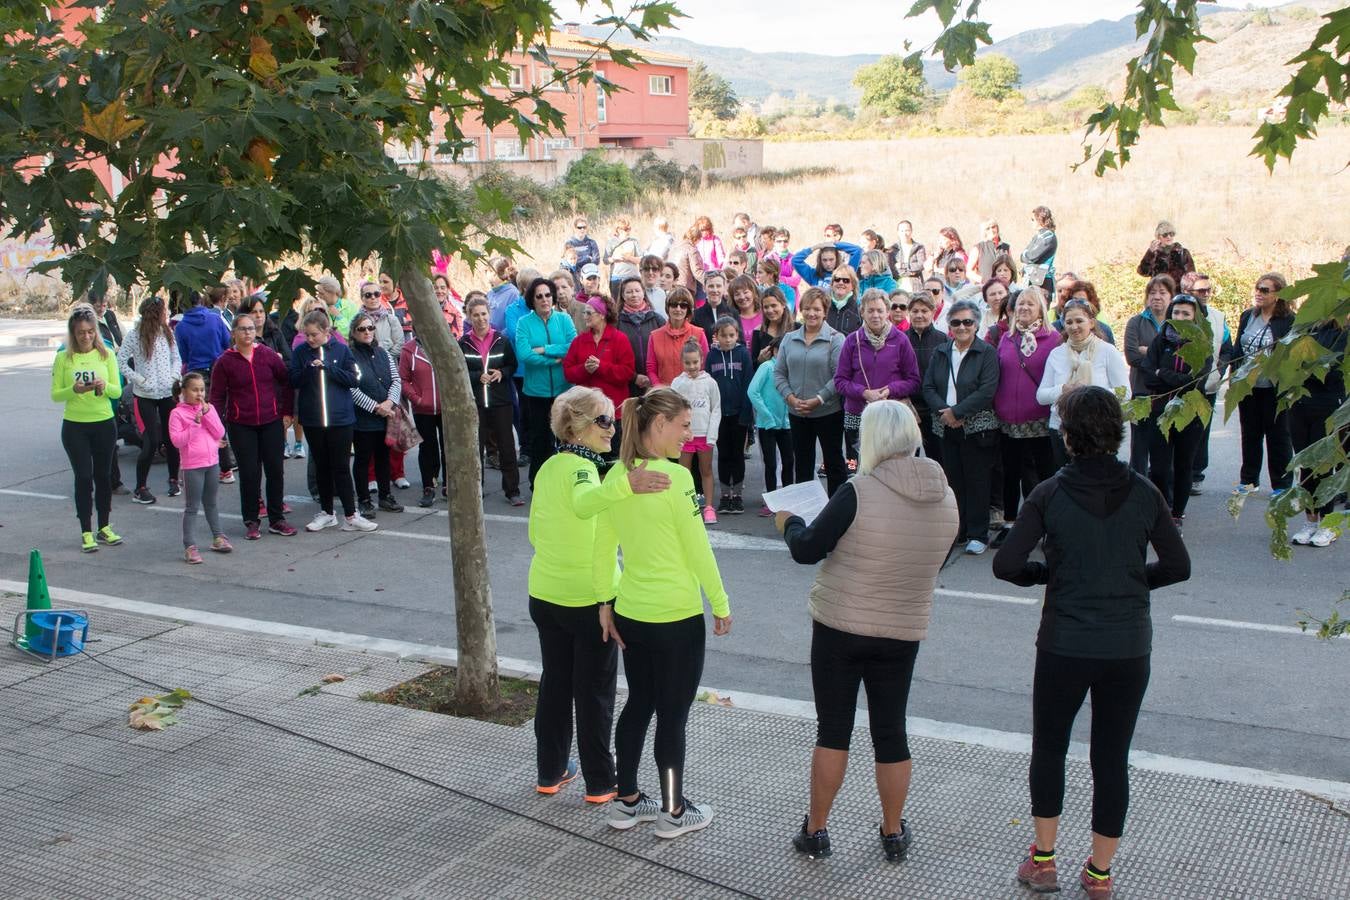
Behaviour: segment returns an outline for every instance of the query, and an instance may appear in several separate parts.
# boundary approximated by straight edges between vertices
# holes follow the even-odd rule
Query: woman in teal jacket
[[[576,336],[575,326],[568,314],[555,315],[556,289],[552,282],[537,277],[529,286],[524,299],[530,310],[516,323],[515,348],[523,379],[521,414],[531,445],[529,449],[530,463],[529,471],[531,491],[541,466],[554,452],[554,440],[550,427],[551,410],[554,399],[570,387],[563,373],[562,361]]]
[[[794,459],[787,403],[779,392],[775,381],[774,364],[783,336],[779,335],[768,344],[769,359],[767,365],[760,365],[755,371],[748,390],[749,399],[753,409],[763,461],[766,493],[778,489],[780,459],[782,486],[793,484]],[[773,514],[763,503],[759,515],[767,518]]]

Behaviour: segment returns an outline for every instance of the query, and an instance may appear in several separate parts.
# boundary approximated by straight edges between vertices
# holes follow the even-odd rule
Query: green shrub
[[[593,214],[631,204],[637,199],[639,192],[637,181],[628,166],[621,162],[607,163],[601,153],[588,153],[571,165],[558,187],[560,199],[575,208]]]
[[[650,151],[641,156],[632,172],[634,178],[641,193],[646,194],[656,191],[678,192],[698,185],[700,178],[698,169],[694,167],[683,168],[672,160],[662,160]]]

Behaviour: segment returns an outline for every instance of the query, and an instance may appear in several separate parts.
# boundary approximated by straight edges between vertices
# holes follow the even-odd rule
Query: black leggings
[[[614,614],[616,628],[627,646],[623,653],[625,675],[628,683],[628,697],[617,723],[614,739],[617,760],[618,794],[625,797],[638,792],[637,772],[651,718],[655,714],[657,721],[653,755],[660,775],[663,811],[670,812],[682,805],[687,721],[703,669],[706,634],[702,614],[670,623],[646,623]]]
[[[1010,523],[1016,520],[1021,499],[1027,497],[1037,484],[1051,477],[1054,473],[1052,446],[1049,435],[1037,437],[1015,438],[1003,433],[1001,439],[1002,481],[1002,504],[1004,519]]]
[[[761,429],[759,431],[759,441],[764,468],[764,478],[767,492],[778,489],[779,476],[777,470],[781,458],[781,480],[783,487],[794,483],[794,460],[791,433],[790,429]]]
[[[385,431],[361,431],[357,430],[352,433],[354,449],[352,468],[355,493],[361,503],[370,503],[369,479],[368,475],[372,462],[378,489],[378,495],[382,499],[391,495],[390,453],[385,441]]]
[[[843,452],[843,411],[839,411],[819,417],[806,417],[790,414],[789,419],[795,468],[794,483],[805,483],[815,478],[816,445],[819,441],[827,479],[827,494],[831,496],[848,479]]]
[[[867,692],[870,729],[876,762],[884,764],[904,762],[911,758],[905,723],[907,703],[919,642],[858,635],[842,631],[814,621],[810,655],[812,681],[817,720],[817,747],[848,751],[854,726],[859,683]]]
[[[739,486],[744,482],[746,469],[745,462],[745,443],[746,427],[740,423],[738,416],[723,416],[720,422],[717,439],[717,470],[720,483],[725,486]]]
[[[1205,434],[1204,425],[1197,419],[1190,422],[1183,429],[1171,431],[1164,435],[1158,423],[1158,417],[1148,419],[1149,439],[1149,478],[1169,503],[1173,517],[1181,517],[1185,515],[1190,495],[1196,455]]]
[[[1328,436],[1326,420],[1337,407],[1319,408],[1304,402],[1297,402],[1288,410],[1288,415],[1293,451],[1298,453],[1317,441]],[[1309,468],[1299,471],[1301,486],[1315,497],[1318,488],[1327,475],[1314,475]],[[1334,498],[1314,510],[1320,517],[1332,513]],[[1342,428],[1341,433],[1341,445],[1350,453],[1350,428]]]
[[[356,511],[353,483],[350,466],[353,436],[352,425],[334,426],[304,425],[304,432],[315,467],[321,510],[332,515],[334,511],[334,496],[340,499],[344,516],[352,516]]]
[[[530,461],[529,470],[529,480],[532,491],[538,471],[545,461],[556,452],[556,444],[550,423],[551,411],[554,398],[522,395],[521,402],[522,424],[526,433]]]
[[[520,492],[520,478],[512,428],[512,407],[511,406],[478,407],[477,414],[480,442],[480,454],[485,454],[489,437],[494,437],[503,492],[507,498],[518,496]],[[617,427],[613,446],[618,447]]]
[[[443,457],[443,437],[442,420],[440,414],[413,413],[413,421],[422,439],[422,443],[418,445],[418,466],[423,489],[432,490],[438,476],[445,482],[445,465]]]
[[[1240,484],[1259,484],[1263,447],[1268,455],[1267,466],[1272,489],[1289,488],[1292,482],[1292,475],[1287,471],[1293,452],[1287,412],[1278,411],[1276,389],[1259,387],[1253,389],[1250,395],[1239,402],[1238,409],[1240,423],[1241,453]]]
[[[1033,816],[1049,819],[1061,815],[1064,795],[1065,763],[1074,719],[1090,691],[1092,700],[1090,759],[1093,781],[1092,832],[1108,838],[1120,838],[1129,802],[1128,755],[1134,729],[1150,676],[1150,656],[1127,659],[1074,658],[1038,650],[1033,689],[1033,731],[1029,778]]]
[[[61,435],[62,444],[68,456],[74,475],[74,492],[77,514],[82,532],[93,532],[91,521],[94,508],[97,508],[99,528],[109,525],[111,506],[111,474],[117,439],[115,419],[111,418],[99,422],[85,423],[63,420]]]
[[[136,488],[147,487],[147,480],[155,452],[161,444],[165,444],[169,480],[179,479],[180,457],[179,449],[167,438],[168,417],[178,402],[171,397],[162,399],[150,399],[137,396],[135,400],[136,410],[144,426],[141,445],[136,464]]]
[[[610,751],[617,678],[618,656],[616,643],[601,641],[597,606],[569,607],[529,597],[529,613],[538,630],[542,664],[534,726],[537,745],[538,784],[554,784],[565,771],[572,742],[574,708],[580,765],[588,794],[600,794],[613,790],[616,783],[614,758]]]
[[[242,518],[245,523],[260,521],[260,506],[264,473],[266,478],[266,505],[269,522],[274,524],[283,520],[285,430],[280,419],[257,426],[229,423],[226,427],[236,457]]]

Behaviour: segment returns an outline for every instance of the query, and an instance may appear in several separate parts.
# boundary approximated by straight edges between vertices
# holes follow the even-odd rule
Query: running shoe
[[[723,495],[719,501],[716,511],[719,514],[731,514],[731,499],[729,496]]]
[[[379,526],[374,522],[369,520],[359,513],[345,517],[340,530],[347,531],[374,532]]]
[[[284,536],[293,536],[297,534],[297,529],[284,519],[270,523],[268,527],[268,531],[273,534]]]
[[[1328,546],[1337,539],[1337,533],[1331,529],[1323,527],[1319,527],[1312,535],[1309,543],[1313,546],[1323,548]]]
[[[195,545],[186,547],[184,554],[185,562],[190,565],[199,565],[203,563],[203,559],[197,547]]]
[[[418,503],[419,507],[424,508],[430,508],[434,505],[435,497],[435,493],[433,489],[428,488],[424,488],[422,494],[421,498]]]
[[[710,505],[703,508],[702,514],[703,520],[706,525],[718,524],[718,517],[716,512]]]
[[[168,497],[175,497],[181,495],[182,492],[179,480],[177,479],[169,479],[168,483],[167,494]]]
[[[391,496],[381,497],[379,503],[379,509],[387,512],[400,513],[404,511],[404,506],[400,504]]]
[[[407,489],[411,487],[411,484],[406,477],[400,477],[394,480],[394,486],[399,489]]]
[[[706,828],[712,821],[714,814],[714,808],[708,804],[696,804],[686,798],[682,798],[683,809],[679,817],[663,811],[657,819],[656,836],[665,839],[672,839],[687,833]]]
[[[132,502],[145,505],[153,504],[157,502],[157,498],[145,487],[138,487],[131,495]]]
[[[287,442],[283,442],[283,459],[290,459],[294,456],[292,443]]]
[[[318,532],[327,528],[338,526],[338,519],[334,514],[320,511],[313,518],[305,527],[307,531],[314,532]]]
[[[773,511],[768,508],[767,505],[762,505],[757,515],[762,518],[769,518],[774,516]]]
[[[525,505],[524,499],[519,495],[514,495],[506,498],[507,502],[513,507],[521,507]]]
[[[219,484],[233,484],[237,482],[233,468],[225,471],[220,474],[219,479]]]
[[[123,542],[123,538],[114,532],[109,525],[105,525],[98,530],[97,535],[97,539],[100,543],[111,546],[119,545]]]
[[[593,792],[589,788],[584,796],[585,803],[598,805],[608,803],[614,800],[617,796],[617,790],[613,787]]]
[[[831,856],[832,852],[829,835],[827,829],[823,829],[813,832],[807,832],[808,817],[804,815],[801,827],[792,839],[793,846],[799,852],[812,859],[822,859]]]
[[[306,459],[306,450],[304,444],[298,441],[294,444],[293,453],[293,458],[298,459]]]
[[[1256,484],[1239,484],[1234,489],[1232,493],[1236,496],[1247,496],[1255,493],[1259,491],[1259,486]]]
[[[225,554],[233,552],[233,546],[225,535],[215,535],[210,549],[214,552]]]
[[[909,828],[906,820],[902,819],[899,833],[887,835],[879,826],[879,836],[885,858],[893,862],[903,860],[912,845],[913,840],[912,829]]]
[[[253,521],[246,523],[246,532],[245,537],[246,541],[256,541],[261,539],[260,521]]]
[[[82,532],[81,539],[81,552],[86,553],[90,553],[97,552],[99,548],[93,532]]]
[[[731,508],[730,512],[734,515],[743,514],[745,511],[742,497],[736,496],[731,499]]]
[[[1318,526],[1313,523],[1306,523],[1303,528],[1293,534],[1290,539],[1291,543],[1298,545],[1305,546],[1311,544],[1313,536],[1318,530]]]
[[[986,543],[978,540],[972,540],[967,543],[964,552],[968,555],[979,555],[985,553],[988,547]]]
[[[579,771],[577,760],[568,760],[565,770],[559,779],[550,783],[537,783],[536,788],[538,793],[546,795],[555,795],[565,786],[576,779]]]
[[[358,513],[361,515],[371,519],[375,519],[377,515],[376,508],[370,500],[362,500],[358,502]]]
[[[639,793],[637,800],[631,805],[617,798],[609,803],[606,820],[609,826],[617,830],[628,830],[640,823],[657,821],[661,813],[659,803],[643,793]]]
[[[1037,893],[1054,893],[1060,890],[1057,879],[1057,872],[1056,861],[1052,856],[1049,860],[1039,861],[1035,860],[1036,848],[1033,844],[1027,856],[1018,867],[1016,875],[1019,882]]]
[[[1280,488],[1272,490],[1271,495],[1271,499],[1273,500],[1277,499],[1287,492],[1289,488]]]
[[[1086,896],[1094,900],[1109,900],[1113,895],[1113,887],[1111,875],[1099,876],[1091,874],[1088,870],[1089,861],[1085,862],[1080,874],[1079,883]]]

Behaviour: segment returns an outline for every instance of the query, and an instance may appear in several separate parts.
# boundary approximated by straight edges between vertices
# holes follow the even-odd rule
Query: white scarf
[[[1066,383],[1088,385],[1092,384],[1092,371],[1095,355],[1100,342],[1094,335],[1090,335],[1087,339],[1078,345],[1071,339],[1065,340],[1070,367]]]

